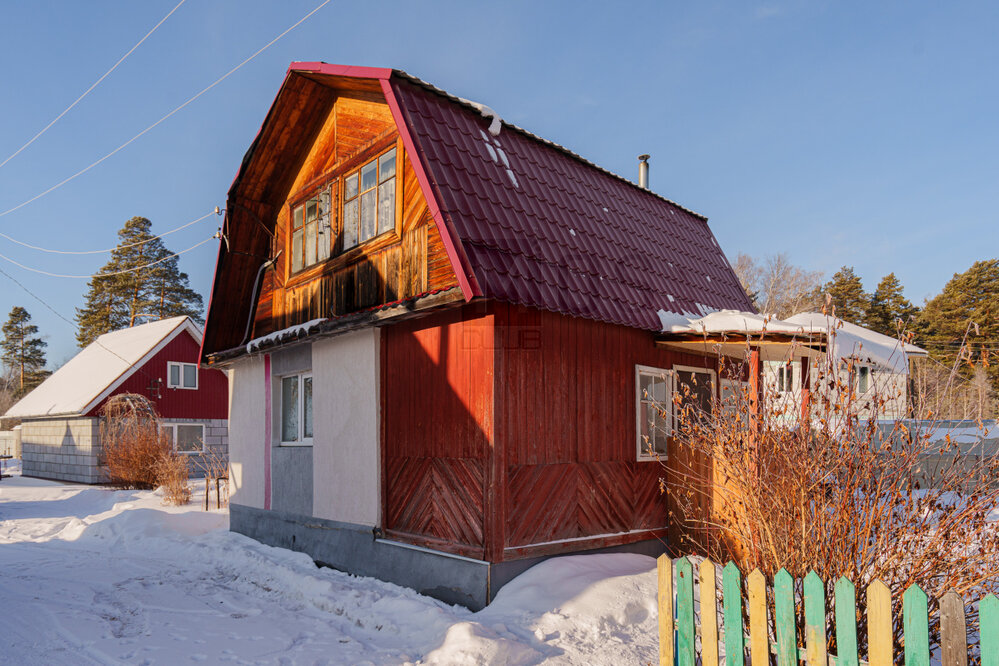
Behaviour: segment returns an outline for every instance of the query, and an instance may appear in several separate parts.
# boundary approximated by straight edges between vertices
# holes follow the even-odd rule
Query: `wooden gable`
[[[246,340],[312,320],[340,317],[458,286],[448,255],[379,82],[366,79],[302,72],[290,72],[231,189],[227,209],[229,246],[221,254],[212,298],[233,294],[233,303],[212,303],[205,347],[206,355],[243,345]],[[394,216],[392,227],[350,248],[343,249],[344,182],[348,174],[395,149]],[[330,258],[302,267],[292,266],[294,209],[320,195],[328,197]],[[262,263],[274,260],[261,277],[255,298],[248,292]],[[247,302],[239,303],[237,294],[244,294]]]

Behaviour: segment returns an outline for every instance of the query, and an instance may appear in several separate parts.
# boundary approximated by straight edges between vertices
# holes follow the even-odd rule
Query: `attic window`
[[[196,364],[175,362],[168,362],[168,388],[181,389],[191,389],[196,390],[198,387],[198,367]]]
[[[392,148],[344,178],[343,213],[343,250],[349,249],[374,237],[395,228],[395,201],[396,149]]]
[[[329,258],[331,245],[330,224],[330,190],[326,189],[292,210],[292,272],[296,272],[325,260]]]

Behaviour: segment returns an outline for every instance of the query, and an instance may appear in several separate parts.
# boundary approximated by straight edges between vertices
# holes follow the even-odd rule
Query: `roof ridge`
[[[590,161],[566,147],[553,141],[544,138],[499,117],[494,116],[505,126],[526,136],[531,139],[551,147],[600,172],[626,183],[639,191],[655,197],[672,205],[690,214],[707,223],[708,217],[690,209],[650,189],[640,187],[637,183]],[[460,106],[476,112],[481,112],[476,104],[468,100],[454,95],[430,83],[399,69],[392,69],[393,74],[438,95],[443,97]]]

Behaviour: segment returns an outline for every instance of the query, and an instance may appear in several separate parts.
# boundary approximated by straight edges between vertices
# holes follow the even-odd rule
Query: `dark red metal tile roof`
[[[491,122],[470,105],[402,72],[393,72],[391,84],[441,208],[485,297],[647,330],[661,330],[658,309],[679,313],[699,313],[705,309],[754,310],[707,224],[705,218],[590,163],[567,150],[506,123],[495,138],[486,130]]]

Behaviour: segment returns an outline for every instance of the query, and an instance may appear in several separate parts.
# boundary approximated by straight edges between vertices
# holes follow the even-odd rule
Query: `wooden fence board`
[[[751,659],[751,666],[769,666],[769,646],[767,612],[767,602],[766,581],[759,569],[755,569],[748,577],[748,589]]]
[[[926,595],[918,585],[913,584],[905,592],[903,596],[903,612],[904,654],[906,666],[929,666],[928,617],[928,607]]]
[[[745,651],[743,631],[743,614],[741,573],[732,561],[725,566],[723,573],[724,632],[725,654],[726,666],[744,666],[744,655]]]
[[[967,666],[968,660],[966,618],[963,600],[957,593],[951,590],[940,599],[940,620],[942,660],[942,666]]]
[[[868,656],[869,666],[893,666],[893,632],[891,598],[891,591],[881,580],[876,580],[867,587],[868,639]]]
[[[774,579],[774,620],[776,629],[777,653],[777,660],[778,666],[797,666],[798,659],[794,594],[794,580],[788,572],[782,568],[776,575]]]
[[[827,666],[826,618],[825,605],[825,584],[813,570],[805,577],[803,585],[804,591],[805,634],[806,656],[808,666]]]
[[[716,575],[715,564],[709,559],[704,559],[699,568],[699,593],[701,617],[701,666],[718,666],[717,594]]]
[[[835,609],[837,652],[836,666],[858,666],[859,661],[856,631],[857,624],[855,586],[849,579],[842,577],[835,583]]]
[[[676,585],[677,631],[676,662],[677,666],[695,666],[695,637],[693,591],[693,569],[692,564],[688,558],[682,557],[676,561]]]
[[[672,561],[667,554],[662,554],[657,560],[658,584],[659,643],[660,647],[659,652],[660,666],[674,666],[674,643],[673,638],[674,632],[673,609],[673,573]]]
[[[979,604],[979,626],[981,658],[981,666],[999,666],[999,598],[992,594],[988,594]]]

